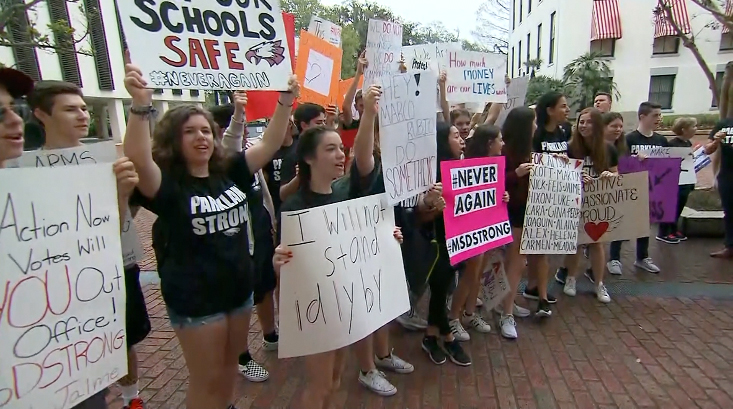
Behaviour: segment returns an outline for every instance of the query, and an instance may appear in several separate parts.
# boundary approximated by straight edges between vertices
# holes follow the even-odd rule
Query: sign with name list
[[[447,205],[443,211],[446,235],[446,243],[451,264],[455,265],[462,261],[513,241],[511,227],[508,220],[507,205],[503,200],[505,189],[505,157],[485,157],[441,162],[441,179],[443,183],[443,196]]]
[[[488,314],[493,314],[494,308],[500,305],[510,290],[510,286],[506,275],[504,266],[505,252],[503,248],[497,248],[489,251],[488,257],[487,266],[480,279],[481,285],[479,296],[483,302],[483,310]]]
[[[288,42],[279,0],[264,1],[218,0],[188,0],[181,3],[139,1],[129,2],[118,2],[118,13],[133,63],[140,67],[151,88],[202,90],[287,90],[287,84],[292,71]]]
[[[578,228],[580,217],[582,189],[582,160],[572,159],[566,161],[548,154],[532,153],[532,159],[533,167],[530,172],[528,197],[519,254],[577,254]]]
[[[446,57],[447,75],[446,88],[448,101],[452,103],[479,103],[494,102],[503,103],[507,102],[507,92],[505,80],[507,70],[506,56],[497,54],[462,50],[460,51],[448,51]]]
[[[649,200],[648,177],[647,172],[638,172],[606,178],[596,178],[583,185],[584,192],[582,202],[578,244],[583,244],[629,240],[649,236]]]
[[[695,163],[695,154],[692,147],[654,147],[653,149],[640,151],[651,158],[678,158],[682,159],[681,168],[678,185],[693,184],[693,185],[697,183]]]
[[[340,48],[341,46],[341,36],[342,28],[339,26],[329,21],[314,15],[312,17],[307,31],[319,38],[324,40],[333,45]]]
[[[511,80],[507,87],[507,101],[503,109],[499,115],[495,123],[496,126],[501,127],[505,121],[510,111],[516,107],[524,106],[528,87],[529,77],[527,76],[516,78]]]
[[[364,70],[363,81],[363,89],[366,90],[373,84],[381,85],[382,78],[399,73],[399,64],[401,55],[402,43],[402,25],[398,23],[385,21],[374,19],[370,19],[368,25],[365,55],[368,62],[368,67]]]
[[[649,209],[650,223],[669,222],[676,222],[677,216],[678,184],[680,169],[680,159],[676,158],[648,158],[644,160],[640,160],[636,157],[628,156],[619,158],[618,169],[620,173],[624,174],[647,171],[648,173]]]
[[[0,340],[0,402],[10,408],[60,409],[72,408],[127,374],[127,351],[125,327],[125,284],[121,252],[116,180],[110,163],[84,166],[72,166],[55,169],[31,167],[0,170],[0,250]]]
[[[382,94],[379,104],[379,124],[384,184],[391,206],[428,190],[436,180],[435,170],[437,166],[436,117],[434,110],[434,103],[437,91],[434,85],[437,80],[436,73],[429,71],[415,74],[406,73],[389,75],[382,79]]]
[[[280,331],[279,358],[284,358],[311,355],[343,348],[364,338],[411,308],[400,246],[393,235],[395,224],[393,208],[388,205],[386,194],[380,194],[298,211],[282,212],[282,244],[293,252],[292,260],[283,266],[280,275]]]
[[[299,47],[299,58],[297,59],[295,73],[302,85],[299,101],[315,103],[325,107],[330,104],[335,104],[338,91],[338,83],[340,76],[342,53],[341,49],[305,31],[301,31]]]
[[[119,156],[114,141],[97,142],[72,148],[47,150],[42,149],[24,152],[17,162],[20,167],[57,167],[103,163],[113,164]],[[129,210],[127,210],[121,235],[124,266],[130,266],[144,259],[144,254],[132,215]]]

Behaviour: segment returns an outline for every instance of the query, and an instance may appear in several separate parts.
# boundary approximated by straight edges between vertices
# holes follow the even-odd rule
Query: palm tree
[[[564,82],[572,100],[579,104],[579,108],[582,109],[592,103],[596,93],[601,92],[607,92],[613,94],[615,99],[619,99],[620,95],[612,77],[612,73],[608,65],[607,61],[602,58],[601,54],[594,52],[590,52],[580,56],[568,64],[564,69],[563,82]]]
[[[527,61],[526,61],[522,64],[525,66],[526,72],[530,74],[530,78],[534,78],[535,76],[535,72],[539,70],[543,62],[541,58],[537,58],[535,59],[531,59]]]

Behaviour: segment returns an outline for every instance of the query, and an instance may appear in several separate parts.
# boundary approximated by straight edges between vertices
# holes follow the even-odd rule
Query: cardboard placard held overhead
[[[312,17],[307,31],[315,35],[319,38],[323,39],[336,46],[341,48],[341,36],[342,28],[339,26],[329,21],[314,15]]]
[[[299,49],[295,72],[302,86],[300,101],[316,103],[325,107],[330,104],[335,104],[337,98],[342,58],[342,50],[325,40],[305,31],[301,31],[300,36]]]

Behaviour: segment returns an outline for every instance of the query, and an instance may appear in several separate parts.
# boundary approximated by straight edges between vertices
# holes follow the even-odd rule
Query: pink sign
[[[503,199],[505,188],[505,157],[486,157],[479,158],[441,162],[441,179],[443,183],[443,196],[446,202],[446,206],[443,212],[446,234],[446,244],[452,265],[513,241],[507,211],[507,206]]]

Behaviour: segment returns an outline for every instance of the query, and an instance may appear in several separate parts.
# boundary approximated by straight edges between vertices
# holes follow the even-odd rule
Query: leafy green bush
[[[539,97],[548,92],[555,91],[565,93],[565,86],[562,80],[555,79],[547,76],[537,75],[529,80],[525,101],[525,106],[535,105]]]

